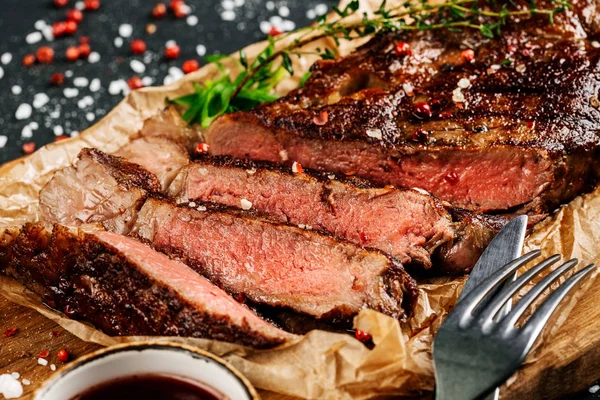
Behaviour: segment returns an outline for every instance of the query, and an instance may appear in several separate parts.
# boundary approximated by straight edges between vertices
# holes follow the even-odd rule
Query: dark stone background
[[[313,23],[306,13],[320,4],[336,4],[336,0],[243,0],[187,0],[198,20],[197,26],[189,26],[185,19],[177,19],[171,14],[161,20],[155,21],[149,15],[157,0],[102,0],[100,9],[96,12],[84,12],[84,20],[80,25],[76,35],[48,42],[44,40],[34,44],[26,44],[25,35],[35,31],[34,24],[41,19],[49,24],[65,19],[66,10],[75,6],[77,0],[70,0],[67,8],[57,9],[50,0],[2,0],[0,11],[0,56],[7,52],[12,54],[12,61],[7,65],[0,63],[5,75],[0,79],[0,135],[8,137],[6,145],[0,149],[0,164],[23,155],[22,144],[33,141],[39,147],[54,140],[53,127],[60,125],[66,134],[84,129],[98,120],[119,102],[123,96],[108,94],[109,83],[118,79],[127,79],[134,75],[149,76],[155,79],[154,85],[161,85],[169,67],[180,67],[185,60],[193,58],[202,61],[195,48],[200,44],[206,46],[208,55],[216,52],[229,53],[266,37],[260,29],[260,21],[267,21],[287,6],[290,15],[282,19],[293,20],[298,27]],[[92,49],[100,54],[102,60],[93,64],[87,61],[67,62],[64,53],[68,46],[77,45],[79,36],[90,36]],[[129,61],[132,57],[129,44],[135,37],[145,40],[152,58],[143,74],[137,74],[130,69]],[[22,56],[48,44],[56,50],[53,64],[25,68],[22,64]],[[93,94],[86,88],[78,88],[80,94],[73,98],[64,98],[63,88],[72,88],[74,77],[99,78],[103,87]],[[35,93],[45,93],[52,100],[45,106],[34,111],[28,120],[16,120],[15,111],[21,103],[32,104]],[[163,57],[164,45],[169,40],[175,40],[181,48],[181,57],[174,61],[166,61]],[[62,88],[53,87],[48,83],[53,73],[71,70],[73,74]],[[125,39],[121,49],[113,45],[121,24],[132,24],[133,35]],[[232,21],[222,20],[223,5],[228,2],[244,5],[234,8],[237,17]],[[40,128],[34,131],[31,138],[21,138],[22,129],[34,120]],[[89,94],[95,103],[81,110],[76,102]],[[149,36],[144,29],[151,22],[157,26],[157,32]],[[23,92],[16,96],[11,90],[14,85],[20,86]],[[93,113],[94,121],[86,119],[87,113]],[[61,108],[59,118],[55,118],[57,106]]]
[[[161,85],[171,66],[180,67],[186,59],[203,59],[196,53],[196,46],[202,44],[207,48],[207,54],[231,52],[266,37],[260,28],[260,22],[267,21],[285,7],[289,8],[289,16],[281,18],[294,21],[298,28],[314,21],[307,17],[307,12],[320,4],[336,5],[337,0],[243,0],[187,0],[199,22],[191,27],[185,20],[169,15],[158,22],[149,17],[156,0],[103,0],[99,12],[84,12],[84,19],[75,36],[56,39],[49,43],[44,40],[34,44],[26,44],[25,35],[35,31],[34,24],[41,19],[49,24],[64,19],[66,10],[75,6],[76,0],[71,0],[68,8],[56,9],[50,0],[2,0],[0,12],[0,55],[9,52],[13,60],[7,65],[0,63],[5,75],[0,79],[0,136],[7,136],[7,143],[0,151],[0,164],[23,155],[22,143],[34,142],[38,148],[54,140],[53,127],[60,125],[66,135],[85,129],[103,116],[122,99],[122,95],[111,95],[108,91],[109,83],[119,79],[127,79],[134,75],[147,76],[155,79],[154,85]],[[93,64],[87,61],[67,62],[64,56],[65,48],[78,43],[78,36],[90,36],[92,49],[100,54],[101,60]],[[152,58],[147,64],[145,73],[137,74],[130,69],[129,61],[132,57],[129,44],[135,37],[145,40]],[[21,61],[25,54],[32,53],[41,45],[49,45],[55,49],[55,61],[49,65],[39,65],[29,68],[23,67]],[[74,77],[97,78],[101,79],[101,89],[93,93],[87,88],[78,88],[80,94],[73,98],[65,98],[63,88],[72,88]],[[34,94],[46,93],[51,100],[45,106],[34,110],[30,119],[17,120],[14,113],[21,103],[33,104]],[[166,61],[163,57],[164,46],[167,40],[175,40],[181,48],[181,57],[174,61]],[[63,87],[52,87],[48,82],[54,72],[72,71],[73,75]],[[132,24],[133,33],[119,49],[114,44],[121,24]],[[229,2],[243,5],[234,7],[236,18],[232,21],[222,20],[223,4]],[[34,121],[39,125],[31,138],[21,138],[22,128]],[[82,110],[76,103],[88,94],[95,102]],[[144,31],[148,23],[155,23],[157,32],[151,35]],[[600,392],[595,395],[587,393],[578,398],[600,399]],[[13,94],[11,88],[17,84],[23,91],[18,95]],[[92,112],[94,120],[90,121],[85,116]],[[60,116],[56,117],[56,111],[60,106]]]

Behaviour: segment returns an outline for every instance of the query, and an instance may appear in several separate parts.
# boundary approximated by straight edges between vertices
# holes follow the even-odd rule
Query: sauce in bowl
[[[191,379],[176,376],[155,374],[149,374],[145,375],[134,375],[109,381],[93,387],[78,395],[71,399],[72,400],[163,400],[226,400],[228,397],[211,387]]]

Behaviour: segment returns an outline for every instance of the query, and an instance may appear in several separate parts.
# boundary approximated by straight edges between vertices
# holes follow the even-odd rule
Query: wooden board
[[[535,362],[527,365],[512,378],[510,387],[503,389],[502,399],[557,399],[584,390],[600,378],[600,292],[592,289],[589,296],[580,301],[572,312],[570,317],[550,343],[545,343]],[[63,364],[57,358],[56,353],[64,347],[75,358],[99,348],[99,346],[81,341],[54,323],[32,310],[10,303],[0,295],[0,373],[16,372],[33,383],[24,387],[25,393],[21,398],[27,400],[32,399],[32,392],[53,372],[49,365],[53,363],[59,368]],[[38,354],[47,348],[51,353],[48,366],[42,366],[37,363]],[[15,336],[6,338],[1,332],[16,326],[19,330]]]

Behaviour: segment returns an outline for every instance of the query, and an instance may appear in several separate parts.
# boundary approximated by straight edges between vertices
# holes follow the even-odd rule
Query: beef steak
[[[195,201],[218,203],[240,208],[244,201],[249,201],[254,209],[266,214],[280,222],[304,226],[327,232],[361,246],[376,248],[393,256],[405,265],[414,264],[430,269],[432,253],[438,262],[435,269],[462,273],[471,269],[479,255],[499,226],[473,222],[468,212],[453,215],[438,201],[432,197],[414,190],[375,187],[365,180],[354,177],[341,177],[331,173],[323,173],[307,170],[294,172],[289,166],[265,162],[259,162],[222,156],[215,157],[205,156],[183,168],[169,189],[169,195],[182,202]]]
[[[106,231],[84,231],[55,225],[52,232],[39,225],[26,224],[22,229],[6,230],[0,237],[0,272],[13,277],[40,295],[51,306],[63,311],[68,317],[86,319],[109,335],[159,335],[207,338],[232,342],[260,348],[273,347],[295,337],[262,320],[255,314],[185,265],[151,249],[136,240]]]
[[[50,225],[56,223],[73,226],[101,221],[107,229],[119,233],[128,232],[137,212],[149,192],[160,192],[161,187],[156,177],[138,164],[131,163],[120,157],[113,156],[96,149],[82,149],[75,166],[62,169],[43,187],[40,193],[40,221]]]
[[[598,168],[594,162],[599,153],[600,114],[598,96],[600,85],[600,49],[593,45],[600,31],[600,4],[595,0],[579,0],[549,24],[545,15],[509,19],[499,38],[492,41],[472,31],[468,33],[431,30],[381,34],[348,56],[337,60],[323,60],[316,63],[305,86],[272,103],[263,104],[248,112],[237,112],[218,118],[205,133],[212,154],[271,161],[298,162],[305,167],[359,175],[380,184],[423,189],[456,206],[480,212],[512,212],[542,214],[571,199],[597,178]],[[395,55],[395,45],[401,42],[409,43],[413,55]],[[473,62],[460,55],[467,46],[475,52]],[[554,8],[552,2],[537,2],[538,7]]]
[[[397,318],[404,318],[411,309],[417,294],[416,284],[399,263],[378,251],[363,249],[352,244],[338,241],[326,235],[292,226],[274,223],[247,215],[240,211],[225,209],[221,206],[214,209],[200,206],[201,211],[188,207],[174,205],[166,201],[148,199],[140,211],[132,234],[152,244],[155,249],[180,257],[188,265],[236,297],[245,298],[256,304],[287,308],[319,319],[347,322],[363,308],[370,308]]]

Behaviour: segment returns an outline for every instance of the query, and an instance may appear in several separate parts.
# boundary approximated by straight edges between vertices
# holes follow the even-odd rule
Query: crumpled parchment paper
[[[451,279],[447,278],[419,286],[420,296],[414,315],[407,323],[400,324],[394,319],[370,310],[363,311],[355,318],[355,327],[371,334],[376,345],[372,351],[351,336],[320,331],[312,331],[297,341],[275,349],[258,351],[232,344],[202,339],[166,338],[198,346],[221,356],[238,368],[267,398],[287,398],[291,396],[314,399],[361,399],[379,396],[418,396],[432,391],[434,386],[431,346],[434,333],[459,296],[465,277]],[[215,77],[218,72],[214,66],[209,65],[168,86],[145,88],[131,93],[103,119],[75,138],[48,145],[33,154],[0,167],[0,226],[19,225],[27,221],[35,221],[38,216],[38,192],[57,170],[70,165],[82,147],[93,147],[109,152],[115,151],[140,130],[144,120],[165,108],[165,98],[172,98],[192,92],[191,82]],[[600,232],[600,190],[578,198],[538,226],[526,242],[526,249],[542,248],[544,255],[562,253],[566,258],[577,257],[587,262],[600,262],[600,242],[596,240],[594,232]],[[38,297],[9,278],[0,277],[0,293],[12,301],[37,310],[83,340],[108,345],[143,339],[139,337],[110,337],[82,322],[70,320],[44,306]],[[294,57],[296,75],[282,82],[276,89],[282,94],[297,86],[299,78],[315,60],[314,56],[308,55],[299,60]],[[343,42],[337,48],[331,39],[323,39],[310,46],[334,49],[343,56],[361,42]],[[555,320],[553,328],[545,331],[546,340],[559,328],[576,302],[575,296]],[[371,12],[379,6],[379,0],[361,1],[361,11]],[[250,59],[265,47],[264,42],[248,46],[246,53]],[[397,1],[388,1],[390,6],[403,4]],[[231,62],[228,67],[236,71]],[[583,287],[578,293],[586,293]]]

